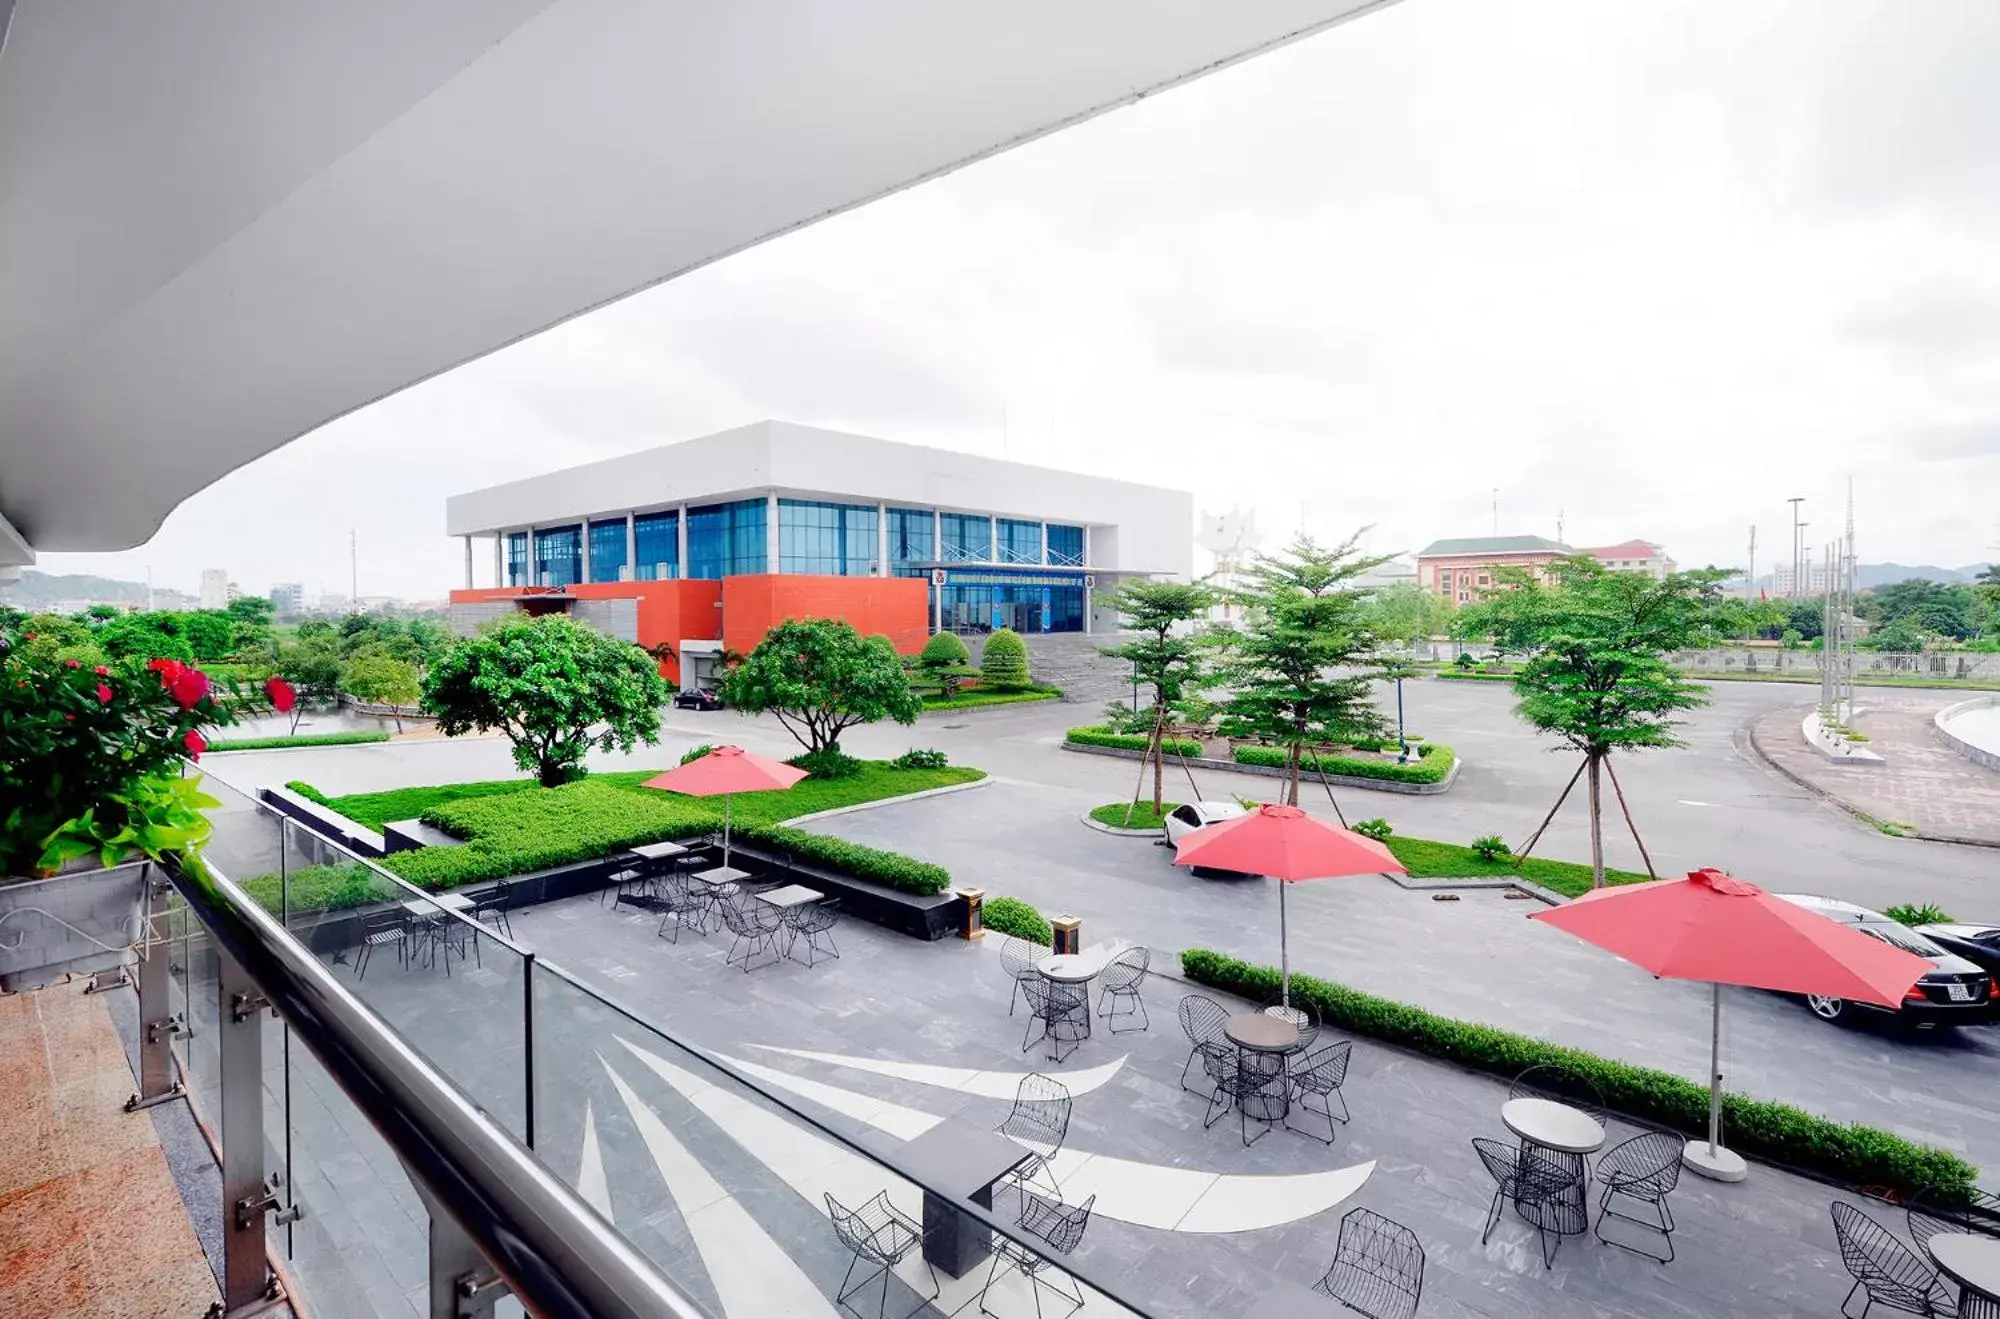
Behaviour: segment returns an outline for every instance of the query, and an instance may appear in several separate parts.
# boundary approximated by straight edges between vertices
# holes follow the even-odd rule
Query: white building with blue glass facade
[[[618,582],[729,578],[765,574],[834,577],[917,577],[930,582],[928,627],[978,632],[1006,625],[1022,632],[1098,631],[1118,625],[1094,600],[1120,575],[1188,576],[1192,569],[1193,496],[1182,491],[775,421],[761,423],[454,496],[447,501],[447,531],[465,541],[465,587],[474,589],[480,541],[490,541],[493,586],[529,590]]]

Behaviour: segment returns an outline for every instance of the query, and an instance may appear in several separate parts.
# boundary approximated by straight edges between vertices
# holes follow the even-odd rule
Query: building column
[[[625,518],[626,528],[625,536],[626,552],[625,556],[626,568],[626,581],[639,581],[636,551],[636,516],[634,511],[628,511]]]
[[[578,578],[579,584],[588,584],[592,581],[591,574],[591,523],[589,517],[581,517],[579,521],[579,555]]]
[[[473,545],[471,534],[462,537],[463,547],[464,589],[472,590],[474,584]]]
[[[1092,617],[1094,608],[1093,599],[1093,593],[1091,587],[1086,583],[1083,588],[1083,632],[1087,635],[1092,632]]]
[[[886,577],[890,576],[889,555],[889,535],[887,523],[887,510],[886,503],[878,502],[877,508],[878,516],[878,531],[877,576]]]
[[[988,562],[998,562],[1000,557],[997,532],[997,516],[989,515],[989,539]]]
[[[1091,543],[1091,529],[1088,523],[1082,527],[1083,537],[1082,554],[1083,566],[1087,568],[1096,567],[1092,552]]]
[[[503,531],[495,533],[493,541],[493,584],[496,588],[506,586],[505,567],[505,548],[507,533]]]
[[[1048,563],[1048,525],[1045,519],[1040,523],[1041,531],[1040,557],[1039,562],[1046,567]]]
[[[944,558],[941,531],[941,511],[933,509],[933,561],[943,562]]]
[[[686,578],[689,573],[689,553],[688,506],[684,503],[678,506],[677,523],[677,563],[675,567],[676,578]]]
[[[765,571],[772,574],[779,573],[779,553],[780,543],[778,498],[774,490],[767,494],[766,564]]]
[[[527,544],[526,585],[531,587],[540,585],[541,578],[536,531],[532,526],[526,529]]]

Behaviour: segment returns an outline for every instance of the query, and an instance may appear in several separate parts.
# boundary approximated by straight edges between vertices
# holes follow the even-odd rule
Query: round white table
[[[1300,1037],[1297,1027],[1289,1020],[1259,1012],[1235,1015],[1224,1024],[1224,1034],[1233,1043],[1241,1048],[1260,1053],[1289,1053],[1299,1047]]]
[[[1977,1298],[2000,1306],[2000,1239],[1964,1233],[1942,1233],[1929,1238],[1926,1248],[1941,1274],[1955,1282],[1960,1290],[1961,1311],[1965,1313],[1965,1301]]]
[[[1058,983],[1067,984],[1086,983],[1097,975],[1100,969],[1094,960],[1079,954],[1060,954],[1043,959],[1037,966],[1045,978]]]
[[[1580,1155],[1592,1153],[1601,1148],[1606,1138],[1603,1125],[1583,1111],[1549,1100],[1531,1097],[1510,1099],[1501,1110],[1502,1120],[1509,1130],[1524,1140],[1551,1150]]]

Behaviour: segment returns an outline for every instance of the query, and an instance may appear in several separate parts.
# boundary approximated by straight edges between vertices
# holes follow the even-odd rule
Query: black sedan
[[[1782,898],[1930,961],[1934,969],[1920,977],[1906,994],[1899,1008],[1893,1010],[1851,1000],[1814,995],[1804,996],[1810,1010],[1825,1021],[1836,1022],[1853,1018],[1860,1010],[1891,1014],[1896,1021],[1918,1026],[1979,1024],[1991,1021],[2000,1007],[2000,983],[1991,971],[1952,952],[1923,933],[1869,909],[1835,899],[1808,895],[1780,894]]]
[[[709,710],[720,710],[724,704],[716,691],[706,688],[693,688],[680,691],[674,698],[673,703],[676,709]]]
[[[1953,954],[1977,965],[1992,975],[2000,978],[2000,927],[1982,924],[1952,922],[1919,926],[1918,931]]]

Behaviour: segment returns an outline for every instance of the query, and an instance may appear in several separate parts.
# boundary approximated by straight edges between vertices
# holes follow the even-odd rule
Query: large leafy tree
[[[1303,536],[1277,556],[1260,555],[1244,575],[1244,585],[1230,594],[1246,611],[1241,628],[1216,634],[1225,647],[1218,675],[1229,691],[1220,727],[1229,736],[1262,738],[1287,748],[1286,801],[1297,805],[1302,751],[1317,744],[1387,736],[1387,725],[1371,700],[1372,683],[1380,676],[1379,638],[1368,620],[1360,577],[1387,560],[1360,556],[1355,537],[1330,548]]]
[[[358,700],[373,704],[386,704],[396,708],[394,716],[399,732],[402,728],[400,707],[415,705],[421,698],[418,670],[411,662],[397,658],[384,649],[368,649],[355,654],[346,662],[345,689]]]
[[[337,646],[324,634],[316,634],[277,646],[274,658],[276,672],[290,684],[296,697],[291,713],[291,731],[295,733],[307,710],[337,702],[345,680],[345,664]]]
[[[1164,779],[1163,733],[1173,715],[1185,708],[1186,700],[1200,689],[1206,680],[1208,649],[1193,625],[1205,616],[1215,599],[1213,591],[1204,584],[1130,577],[1099,603],[1116,611],[1133,639],[1101,650],[1105,656],[1132,662],[1137,680],[1151,688],[1153,713],[1146,755],[1153,768],[1153,804],[1156,815],[1163,807]]]
[[[771,712],[811,755],[838,749],[840,735],[850,727],[887,718],[912,725],[923,708],[892,645],[884,637],[865,637],[844,621],[806,618],[788,620],[772,628],[749,654],[725,673],[721,692],[728,704],[746,712]]]
[[[1363,613],[1372,630],[1384,641],[1408,644],[1447,633],[1453,623],[1454,607],[1449,598],[1410,583],[1399,583],[1371,592],[1365,602]]]
[[[554,787],[585,775],[584,756],[592,749],[629,751],[637,745],[658,743],[660,713],[670,694],[653,661],[641,648],[561,616],[530,618],[516,616],[477,636],[456,642],[430,667],[422,682],[422,705],[448,737],[476,730],[501,732],[511,741],[516,767],[535,774],[542,787]]]
[[[1681,713],[1705,703],[1704,688],[1685,678],[1666,661],[1667,654],[1697,645],[1711,636],[1720,583],[1730,574],[1714,568],[1677,572],[1660,579],[1638,572],[1608,570],[1580,555],[1551,565],[1546,583],[1521,572],[1501,573],[1498,589],[1476,607],[1476,616],[1503,649],[1526,656],[1513,681],[1519,715],[1536,729],[1552,735],[1584,757],[1556,809],[1580,777],[1587,777],[1593,885],[1604,885],[1601,774],[1614,753],[1681,745],[1673,732]]]

